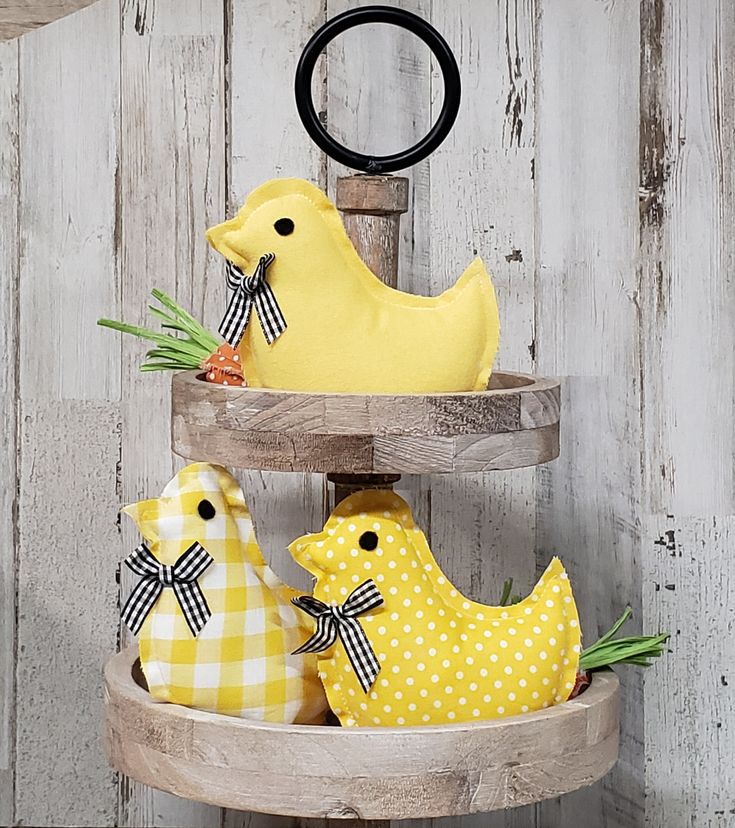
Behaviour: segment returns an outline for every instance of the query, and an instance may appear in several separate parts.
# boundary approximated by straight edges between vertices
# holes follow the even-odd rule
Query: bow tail
[[[353,618],[345,618],[339,629],[340,637],[364,692],[368,693],[381,669],[380,664],[358,620]]]
[[[315,633],[303,644],[292,653],[293,655],[305,653],[313,653],[320,652],[327,649],[335,643],[337,636],[336,626],[331,615],[322,615],[317,618],[317,627]],[[298,598],[292,601],[299,607]]]
[[[253,301],[252,297],[238,289],[233,294],[228,305],[226,313],[219,328],[219,332],[228,344],[235,348],[239,345],[250,317]]]
[[[135,636],[137,635],[148,614],[160,596],[163,586],[159,581],[147,578],[138,582],[128,598],[121,612],[121,618]]]
[[[200,632],[211,616],[211,612],[200,586],[196,581],[188,582],[175,581],[173,585],[174,593],[182,610],[185,619],[194,637]]]
[[[283,332],[287,327],[285,319],[276,300],[272,288],[263,278],[260,289],[255,298],[257,313],[266,341],[270,346]]]

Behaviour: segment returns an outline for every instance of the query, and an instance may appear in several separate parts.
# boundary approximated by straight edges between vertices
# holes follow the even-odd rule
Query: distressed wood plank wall
[[[636,256],[638,168],[638,11],[635,3],[588,3],[584,0],[568,0],[559,6],[544,8],[538,31],[536,184],[537,302],[537,371],[564,377],[560,460],[539,470],[537,555],[540,564],[552,554],[559,554],[569,567],[587,641],[596,639],[630,603],[640,631],[640,574],[636,562],[640,541],[640,433]],[[644,752],[640,742],[643,724],[641,671],[623,667],[619,671],[623,685],[622,749],[617,767],[599,784],[539,807],[544,827],[563,828],[598,814],[599,825],[621,826],[644,824]]]
[[[15,653],[17,509],[16,505],[17,463],[17,367],[18,261],[19,257],[18,234],[19,155],[18,146],[18,44],[0,44],[0,271],[3,275],[0,281],[0,345],[4,354],[13,356],[2,361],[0,372],[0,482],[0,557],[0,824],[10,824],[13,811],[13,784],[15,749],[13,728],[15,703],[14,669]]]
[[[465,95],[456,128],[432,158],[410,171],[412,212],[403,221],[400,283],[405,289],[432,294],[450,285],[476,250],[494,274],[502,311],[501,366],[564,377],[562,457],[545,468],[456,478],[406,478],[400,482],[451,578],[474,597],[492,602],[509,575],[524,592],[553,553],[562,555],[574,579],[588,641],[630,602],[638,628],[672,630],[671,655],[645,675],[622,669],[625,697],[620,763],[602,783],[566,798],[503,814],[424,821],[423,828],[558,828],[576,823],[620,828],[732,825],[735,806],[734,594],[733,455],[735,259],[735,10],[730,0],[454,0],[400,0],[397,4],[432,20],[456,50]],[[150,287],[161,286],[215,327],[224,299],[221,264],[204,242],[203,228],[234,212],[251,188],[270,176],[299,175],[331,188],[342,170],[311,146],[294,111],[291,86],[295,63],[307,38],[324,20],[359,3],[343,0],[100,0],[91,7],[0,47],[0,338],[6,355],[0,375],[0,824],[254,828],[321,828],[319,822],[224,811],[184,801],[116,777],[105,765],[99,740],[101,664],[125,637],[117,622],[117,565],[137,539],[132,525],[116,521],[119,504],[157,493],[178,465],[168,450],[168,378],[137,373],[142,347],[93,325],[102,314],[143,323]],[[372,26],[334,42],[316,75],[315,99],[334,133],[362,150],[389,151],[416,141],[441,106],[441,79],[422,47],[400,32]],[[327,500],[318,475],[242,474],[262,546],[278,571],[302,587],[306,579],[284,550],[289,539],[320,525]]]

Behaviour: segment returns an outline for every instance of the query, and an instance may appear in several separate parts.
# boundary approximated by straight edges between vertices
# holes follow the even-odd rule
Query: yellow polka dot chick
[[[581,646],[580,624],[568,577],[558,557],[553,559],[529,597],[514,606],[494,607],[471,601],[457,591],[439,568],[420,529],[415,524],[408,504],[391,491],[366,490],[352,495],[339,504],[321,532],[296,539],[289,548],[295,559],[316,578],[314,597],[328,605],[342,605],[357,586],[372,578],[385,603],[358,619],[381,668],[369,692],[364,691],[340,640],[319,656],[319,670],[331,706],[343,726],[403,726],[473,721],[516,715],[565,701],[573,690]]]

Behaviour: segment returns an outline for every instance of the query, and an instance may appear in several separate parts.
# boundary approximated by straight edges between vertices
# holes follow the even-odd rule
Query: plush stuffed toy
[[[301,179],[270,180],[252,192],[236,217],[207,231],[208,241],[228,260],[228,281],[233,293],[220,332],[231,345],[239,348],[248,385],[289,390],[370,393],[413,393],[478,391],[486,389],[499,342],[499,318],[493,284],[480,258],[474,260],[452,288],[437,297],[414,296],[388,287],[363,264],[347,235],[336,208],[318,188]]]
[[[332,708],[344,726],[383,726],[436,724],[496,718],[539,709],[567,700],[574,688],[581,648],[580,625],[569,581],[559,560],[554,558],[529,597],[510,607],[493,607],[474,602],[461,595],[441,572],[421,531],[415,525],[407,503],[390,491],[363,490],[340,502],[321,533],[301,537],[289,547],[295,559],[317,579],[313,596],[304,596],[294,602],[317,621],[317,632],[300,650],[320,652],[319,670]]]
[[[141,665],[151,694],[157,699],[220,713],[275,722],[322,723],[328,706],[317,673],[316,656],[292,654],[308,637],[313,624],[290,604],[296,593],[282,583],[264,561],[254,534],[252,522],[238,482],[222,467],[197,462],[179,472],[165,488],[160,498],[139,502],[122,510],[134,519],[147,542],[138,547],[125,562],[140,578],[123,610],[123,619],[139,637]]]

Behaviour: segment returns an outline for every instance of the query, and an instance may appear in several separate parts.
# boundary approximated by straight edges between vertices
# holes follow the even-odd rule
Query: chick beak
[[[150,499],[137,502],[123,507],[120,511],[131,517],[138,527],[141,533],[150,538],[151,530],[155,522],[150,519],[151,514],[155,514],[154,510],[158,501],[155,499]]]
[[[293,541],[288,547],[290,553],[296,562],[311,574],[316,577],[323,574],[324,570],[314,559],[312,552],[315,542],[322,539],[322,533],[316,534],[308,534],[300,537]]]
[[[239,220],[235,218],[208,229],[206,233],[207,240],[211,246],[245,273],[249,271],[249,259],[238,246],[235,238],[240,226]]]

